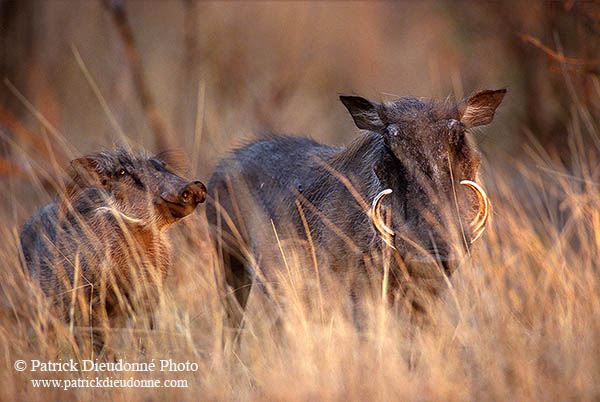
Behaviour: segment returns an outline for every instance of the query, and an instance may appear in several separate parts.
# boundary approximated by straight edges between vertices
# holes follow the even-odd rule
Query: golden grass
[[[470,258],[455,272],[440,298],[432,301],[428,325],[416,327],[404,313],[384,305],[376,292],[360,296],[367,313],[363,330],[356,330],[345,289],[321,266],[318,272],[323,286],[316,286],[313,258],[300,258],[293,244],[281,243],[289,264],[280,268],[282,288],[276,307],[259,294],[252,294],[238,353],[232,347],[215,278],[220,260],[208,243],[203,207],[172,230],[175,259],[156,312],[156,329],[147,329],[146,317],[137,317],[124,328],[113,328],[109,346],[116,358],[135,363],[162,359],[199,364],[196,372],[45,373],[14,370],[14,361],[87,359],[92,351],[79,348],[73,334],[84,331],[54,318],[41,291],[22,273],[18,251],[18,233],[25,218],[52,198],[46,189],[56,184],[53,157],[62,165],[88,148],[127,136],[148,148],[156,138],[142,135],[148,128],[127,74],[121,48],[99,2],[37,2],[34,6],[48,23],[38,25],[35,51],[20,36],[14,40],[38,56],[39,67],[18,61],[18,67],[49,87],[29,90],[11,84],[13,94],[42,125],[10,123],[12,156],[32,161],[32,178],[0,175],[0,237],[0,356],[0,401],[103,400],[336,400],[451,401],[474,400],[600,400],[600,272],[598,261],[600,253],[600,147],[590,149],[582,144],[598,143],[597,118],[575,102],[580,89],[568,87],[574,110],[563,133],[571,139],[572,165],[562,166],[541,147],[532,147],[526,160],[497,157],[486,167],[485,184],[493,204],[494,218]],[[263,4],[185,2],[153,4],[127,2],[140,52],[162,112],[171,116],[182,143],[206,184],[216,158],[256,128],[311,135],[326,143],[348,142],[356,129],[335,99],[338,92],[354,92],[388,98],[403,94],[446,96],[452,86],[458,99],[466,88],[509,82],[511,92],[488,134],[520,129],[515,135],[497,136],[488,151],[521,135],[521,125],[532,111],[553,122],[559,120],[557,80],[539,64],[515,58],[512,27],[532,25],[531,32],[555,31],[545,7],[511,9],[499,20],[497,9],[471,2],[439,8],[435,3],[414,5],[325,3]],[[80,388],[76,389],[34,388],[31,379],[92,378],[187,379],[188,388]],[[524,96],[543,100],[539,111],[525,106]],[[28,132],[40,126],[43,141]],[[185,52],[188,34],[195,52]],[[34,95],[30,104],[18,90]],[[581,43],[594,45],[590,35]],[[59,133],[52,124],[71,135]]]
[[[497,167],[485,179],[495,209],[492,224],[475,249],[472,258],[462,264],[439,299],[433,300],[428,325],[414,325],[405,314],[385,305],[376,293],[360,295],[367,312],[365,326],[359,331],[354,324],[346,292],[325,267],[319,267],[323,286],[316,285],[313,261],[295,257],[298,251],[281,244],[288,264],[280,269],[281,292],[275,305],[256,292],[251,297],[239,350],[232,348],[215,279],[218,257],[208,243],[203,208],[172,233],[176,260],[155,315],[157,327],[151,330],[140,323],[113,329],[109,347],[116,357],[129,362],[190,361],[199,364],[196,372],[45,373],[13,370],[16,359],[53,361],[90,358],[91,350],[80,349],[72,334],[86,328],[74,328],[53,317],[42,294],[20,270],[17,239],[19,227],[10,208],[3,209],[0,250],[3,271],[0,296],[0,350],[5,364],[0,372],[0,400],[238,400],[428,400],[439,401],[482,400],[594,400],[600,396],[600,271],[598,261],[600,246],[600,201],[597,152],[581,147],[582,125],[571,125],[574,163],[569,168],[561,167],[540,150],[532,152],[528,162],[516,162],[503,169]],[[188,388],[81,388],[68,390],[33,387],[31,379],[93,378],[97,375],[111,378],[186,379]],[[573,113],[573,122],[586,118],[587,114]]]

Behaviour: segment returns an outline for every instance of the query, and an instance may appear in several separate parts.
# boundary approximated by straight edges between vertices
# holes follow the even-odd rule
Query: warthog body
[[[264,263],[274,242],[293,237],[305,239],[310,233],[319,265],[341,273],[351,285],[362,282],[359,278],[370,280],[369,266],[382,266],[382,251],[391,251],[390,289],[400,290],[403,275],[427,280],[442,272],[451,273],[470,242],[482,233],[487,217],[487,196],[476,182],[480,158],[467,135],[468,128],[490,123],[506,91],[483,91],[455,106],[406,98],[380,104],[355,96],[340,96],[359,129],[367,130],[346,147],[332,147],[305,138],[275,137],[255,142],[236,150],[219,164],[209,182],[209,203],[206,214],[217,244],[222,247],[226,282],[233,288],[238,304],[244,309],[251,285],[257,281],[256,265],[268,272]]]
[[[146,306],[155,299],[157,290],[166,276],[171,262],[171,248],[166,229],[178,220],[193,212],[197,204],[204,201],[206,192],[204,185],[198,181],[188,182],[171,171],[169,165],[176,162],[175,153],[164,153],[151,157],[121,150],[93,154],[70,162],[72,181],[68,184],[66,193],[33,215],[23,226],[20,237],[25,263],[32,277],[39,281],[43,290],[65,315],[77,314],[77,323],[91,324],[95,327],[108,325],[112,319],[120,317],[131,307]],[[90,323],[87,316],[92,312]]]

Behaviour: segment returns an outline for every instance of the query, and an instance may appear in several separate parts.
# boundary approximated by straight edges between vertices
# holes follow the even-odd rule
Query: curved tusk
[[[484,189],[480,185],[473,181],[467,180],[463,180],[459,183],[469,188],[476,193],[479,203],[479,207],[477,215],[470,224],[471,226],[472,236],[471,243],[474,243],[482,234],[488,221],[489,217],[489,207],[490,203],[486,193]]]
[[[144,221],[141,219],[131,217],[118,209],[114,202],[109,199],[106,200],[108,206],[104,206],[96,208],[94,212],[101,213],[111,213],[115,216],[119,217],[126,223],[131,225],[135,225],[144,226]]]
[[[378,194],[374,199],[372,204],[371,213],[372,222],[376,231],[388,245],[394,248],[393,244],[391,241],[394,235],[394,231],[384,223],[381,217],[380,212],[381,203],[386,196],[392,193],[392,189],[385,189]]]
[[[109,212],[116,216],[120,217],[124,222],[130,224],[139,225],[143,224],[143,220],[136,218],[131,217],[125,214],[124,213],[113,208],[107,207],[99,207],[94,211],[99,212]]]

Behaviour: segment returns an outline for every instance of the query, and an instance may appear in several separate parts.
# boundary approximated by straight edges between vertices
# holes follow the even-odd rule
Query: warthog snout
[[[475,182],[470,180],[463,180],[459,183],[471,190],[476,194],[478,205],[476,217],[469,223],[470,233],[470,244],[474,243],[482,234],[486,227],[489,217],[490,202],[485,191],[482,186]],[[372,223],[376,231],[383,241],[391,247],[395,249],[393,242],[395,235],[394,231],[385,223],[381,216],[380,210],[383,199],[388,195],[392,193],[392,189],[385,189],[378,194],[373,200],[370,213]]]
[[[206,187],[199,181],[195,181],[187,184],[182,188],[175,190],[168,190],[163,192],[160,196],[158,201],[161,207],[165,208],[165,212],[167,212],[175,219],[180,219],[190,214],[196,207],[200,203],[204,202],[206,198]]]
[[[432,244],[431,249],[416,249],[413,255],[406,255],[404,256],[411,271],[418,272],[427,276],[431,275],[430,271],[438,265],[442,267],[445,273],[449,275],[453,273],[460,260],[456,250],[453,250],[452,246],[442,236],[429,236]],[[471,190],[476,195],[477,201],[477,211],[476,215],[469,223],[469,230],[463,235],[468,239],[470,244],[474,243],[482,234],[485,229],[489,219],[490,207],[490,202],[484,189],[478,183],[468,180],[462,180],[460,184]],[[381,205],[384,198],[392,193],[392,189],[385,189],[378,194],[373,200],[370,212],[371,221],[375,230],[384,242],[395,251],[398,251],[395,245],[396,232],[386,224],[381,214]]]

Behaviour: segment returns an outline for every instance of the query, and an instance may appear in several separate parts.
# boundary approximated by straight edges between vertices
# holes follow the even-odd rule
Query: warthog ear
[[[385,126],[381,118],[380,113],[382,109],[381,105],[358,96],[354,96],[340,95],[340,99],[350,113],[357,127],[365,130],[378,131],[382,130]]]
[[[84,157],[73,160],[70,162],[71,170],[71,176],[73,180],[79,187],[86,188],[102,188],[106,187],[108,180],[108,176],[103,172],[101,170],[97,162],[92,158]]]
[[[493,119],[495,111],[500,104],[507,91],[506,89],[500,89],[498,90],[484,90],[467,99],[462,101],[456,108],[459,119],[466,127],[474,127],[489,124]]]

